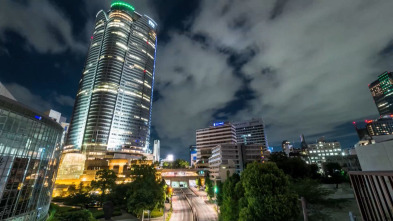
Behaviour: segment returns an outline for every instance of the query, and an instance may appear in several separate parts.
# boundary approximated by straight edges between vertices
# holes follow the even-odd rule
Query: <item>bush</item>
[[[89,209],[95,219],[99,219],[104,218],[104,212],[103,210],[99,210],[92,208],[93,209]],[[122,213],[120,209],[119,208],[115,208],[114,213],[113,211],[112,217],[118,216],[122,215]]]
[[[96,220],[92,215],[92,213],[88,210],[76,210],[78,211],[73,211],[60,213],[56,213],[56,215],[55,217],[60,221],[71,221],[69,220],[76,221],[96,221]]]
[[[53,197],[52,200],[52,202],[64,202],[66,199],[67,198],[61,197]]]

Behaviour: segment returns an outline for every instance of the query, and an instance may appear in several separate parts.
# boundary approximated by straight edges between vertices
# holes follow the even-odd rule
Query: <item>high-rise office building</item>
[[[370,84],[369,83],[369,88],[380,115],[388,115],[393,114],[393,73],[391,72],[384,72],[384,73],[378,76],[378,80],[375,81]]]
[[[0,204],[0,220],[45,220],[49,207],[60,156],[60,142],[63,131],[62,127],[51,119],[13,100],[0,95]]]
[[[160,140],[154,140],[153,153],[153,161],[160,161]]]
[[[102,10],[96,15],[95,28],[91,38],[89,49],[76,97],[67,140],[65,150],[79,151],[85,154],[87,159],[118,158],[126,158],[131,155],[141,156],[145,153],[149,145],[150,130],[156,49],[157,37],[156,38],[157,24],[146,15],[136,12],[133,6],[121,1],[112,1],[110,12],[106,12]]]
[[[252,120],[234,123],[232,124],[235,126],[236,130],[236,135],[237,143],[246,144],[261,144],[265,149],[268,146],[264,128],[264,124],[262,120],[263,119],[252,119]]]
[[[207,128],[196,130],[196,137],[197,159],[197,168],[209,168],[208,160],[211,155],[212,148],[220,144],[236,144],[236,131],[234,125],[228,122],[218,122]]]

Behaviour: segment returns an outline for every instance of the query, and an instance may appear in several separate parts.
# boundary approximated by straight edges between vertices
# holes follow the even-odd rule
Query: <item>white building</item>
[[[154,140],[153,153],[153,160],[154,162],[157,161],[159,162],[160,160],[160,140]]]
[[[322,164],[326,161],[326,157],[329,156],[334,156],[341,155],[342,151],[340,143],[336,141],[334,142],[326,142],[322,139],[319,139],[317,143],[313,144],[308,144],[308,147],[307,152],[309,157],[309,161],[307,161],[307,163],[312,164],[317,164],[321,172],[322,172]]]
[[[209,168],[210,176],[213,181],[219,181],[224,182],[228,177],[235,173],[239,174],[245,169],[246,164],[250,163],[254,161],[260,162],[264,162],[266,157],[270,154],[262,145],[254,144],[249,145],[239,144],[223,144],[215,146],[212,150],[212,154],[209,160]]]
[[[208,160],[212,153],[212,149],[216,146],[222,144],[236,144],[236,131],[234,126],[230,123],[218,122],[207,128],[196,130],[196,137],[197,159],[197,168],[209,168]]]

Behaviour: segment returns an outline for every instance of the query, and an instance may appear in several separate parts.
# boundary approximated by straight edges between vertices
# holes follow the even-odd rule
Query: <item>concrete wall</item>
[[[384,171],[393,170],[393,141],[388,141],[386,142],[378,143],[369,145],[361,146],[356,147],[357,154],[361,167],[363,171]]]

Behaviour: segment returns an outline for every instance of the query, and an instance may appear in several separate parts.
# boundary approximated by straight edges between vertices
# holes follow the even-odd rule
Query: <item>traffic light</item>
[[[216,185],[214,188],[214,192],[217,193],[218,193],[218,187]]]

